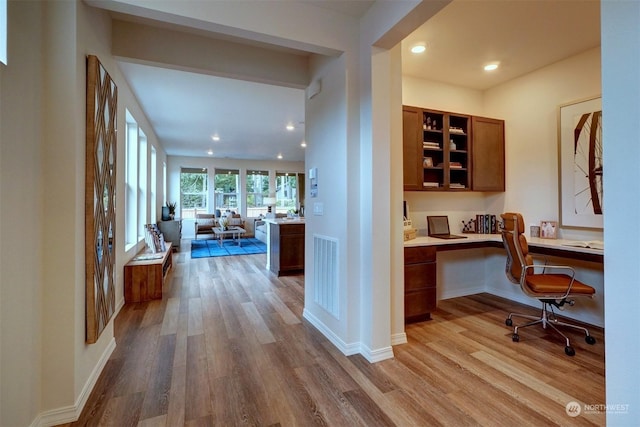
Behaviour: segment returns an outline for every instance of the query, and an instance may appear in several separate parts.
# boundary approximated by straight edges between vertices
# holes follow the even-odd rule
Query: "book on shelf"
[[[450,162],[450,168],[455,169],[462,169],[463,166],[462,165],[460,162]]]
[[[596,249],[603,250],[604,248],[604,242],[602,241],[568,241],[561,244],[565,246],[578,247]]]
[[[423,187],[433,188],[436,187],[436,188],[439,187],[439,183],[437,182],[423,182]]]
[[[466,188],[466,186],[465,184],[457,183],[451,183],[450,186],[450,188],[457,189],[462,189]]]
[[[424,143],[423,141],[423,148],[430,148],[439,149],[440,147],[439,143],[435,142],[429,142],[425,141]]]
[[[161,232],[156,224],[145,224],[145,242],[149,248],[152,253],[162,252],[166,250],[166,246],[164,236]]]

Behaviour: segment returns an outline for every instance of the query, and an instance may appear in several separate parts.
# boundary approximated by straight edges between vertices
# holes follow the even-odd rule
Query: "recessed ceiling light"
[[[499,65],[496,63],[491,63],[493,64],[488,64],[484,66],[484,70],[487,71],[492,71],[497,69]]]
[[[417,54],[425,52],[426,48],[426,46],[422,44],[418,45],[416,45],[411,48],[411,52]]]
[[[302,146],[300,147],[304,147],[303,148],[307,146],[306,142],[304,141],[302,141],[300,145]]]
[[[288,124],[286,127],[287,130],[289,131],[293,131],[295,128],[293,124]]]
[[[278,154],[277,157],[278,159],[282,159],[283,158],[282,154]]]
[[[213,152],[210,148],[207,152],[208,155],[213,155]]]
[[[216,134],[217,135],[213,135],[212,138],[213,141],[219,141],[220,139],[220,137]]]

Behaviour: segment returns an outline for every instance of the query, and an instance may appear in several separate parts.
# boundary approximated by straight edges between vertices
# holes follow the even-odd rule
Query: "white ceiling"
[[[289,88],[143,65],[121,62],[120,67],[152,125],[167,154],[181,156],[209,156],[208,151],[212,150],[212,157],[242,159],[275,160],[280,153],[284,160],[299,161],[304,160],[304,148],[300,146],[304,139],[304,90]],[[294,125],[295,130],[289,131],[285,128],[289,124]],[[219,142],[211,140],[214,135],[221,137]]]
[[[402,41],[403,74],[480,90],[484,90],[568,57],[585,51],[600,45],[600,2],[596,0],[507,0],[498,1],[476,0],[455,0]],[[421,43],[427,46],[426,52],[420,55],[409,53],[410,46]],[[485,72],[482,67],[489,62],[500,62],[499,69],[491,73]]]
[[[595,0],[509,0],[455,0],[404,40],[402,47],[403,74],[480,90],[484,90],[568,57],[600,45],[600,28],[599,1]],[[288,88],[130,63],[120,62],[120,66],[168,155],[206,156],[209,149],[213,150],[213,157],[246,159],[274,159],[281,153],[284,160],[304,161],[304,150],[300,145],[304,138],[304,90]],[[314,0],[309,3],[355,17],[362,16],[374,1],[338,1]],[[427,44],[427,51],[420,56],[409,53],[408,49],[415,43]],[[481,67],[489,61],[500,61],[500,68],[491,74],[484,72]],[[290,133],[284,128],[289,122],[297,128]],[[211,135],[218,133],[221,142],[212,142]]]

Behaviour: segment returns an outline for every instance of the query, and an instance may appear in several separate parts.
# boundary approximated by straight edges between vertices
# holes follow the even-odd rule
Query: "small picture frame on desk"
[[[424,157],[423,162],[423,167],[429,167],[429,168],[434,166],[432,157]]]
[[[540,228],[540,238],[545,239],[557,239],[557,232],[558,226],[557,221],[550,221],[544,220],[546,221],[541,221]]]

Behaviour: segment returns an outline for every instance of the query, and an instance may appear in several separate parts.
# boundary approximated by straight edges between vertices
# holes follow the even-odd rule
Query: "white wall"
[[[604,186],[605,214],[604,220],[605,234],[605,279],[607,288],[606,309],[606,387],[607,405],[627,405],[625,410],[612,410],[607,412],[607,426],[635,426],[640,418],[640,395],[637,391],[640,383],[640,371],[634,367],[640,348],[640,336],[638,332],[640,295],[640,270],[638,260],[640,241],[640,229],[637,225],[640,217],[640,203],[638,197],[640,193],[640,133],[637,120],[640,115],[640,64],[638,56],[631,53],[640,51],[640,2],[603,0],[602,5],[602,39],[603,131],[605,174]]]
[[[518,210],[522,213],[527,223],[538,223],[543,219],[559,220],[558,154],[557,123],[558,106],[601,94],[601,76],[600,49],[596,48],[559,62],[487,91],[485,95],[485,110],[487,115],[505,119],[505,130],[507,141],[507,187],[505,208]],[[564,228],[559,231],[559,237],[598,237],[598,234],[574,231]]]
[[[27,2],[8,2],[8,65],[0,67],[0,226],[0,426],[22,426],[30,424],[40,407],[42,387],[40,378],[42,325],[43,252],[40,248],[44,226],[42,128],[41,124],[43,83],[40,72],[44,65],[41,53],[42,9],[38,4]],[[68,383],[65,392],[70,395]]]
[[[305,246],[305,301],[304,316],[331,338],[334,343],[344,352],[353,353],[352,343],[358,340],[357,331],[349,327],[349,322],[344,321],[349,317],[349,303],[357,304],[353,299],[353,288],[357,289],[356,285],[346,280],[347,269],[352,263],[352,254],[348,249],[348,236],[346,207],[348,203],[347,195],[351,184],[345,181],[348,174],[347,159],[347,140],[348,136],[347,119],[347,72],[346,53],[340,57],[334,58],[316,56],[311,62],[311,70],[312,80],[319,80],[323,83],[321,92],[312,98],[307,100],[305,106],[305,115],[307,148],[306,169],[316,168],[318,189],[316,198],[307,191],[306,227],[307,235]],[[315,302],[313,296],[317,285],[314,280],[314,252],[313,239],[315,235],[336,239],[338,243],[338,276],[339,290],[337,295],[339,316],[335,317]],[[313,208],[321,204],[324,215],[316,215]]]

